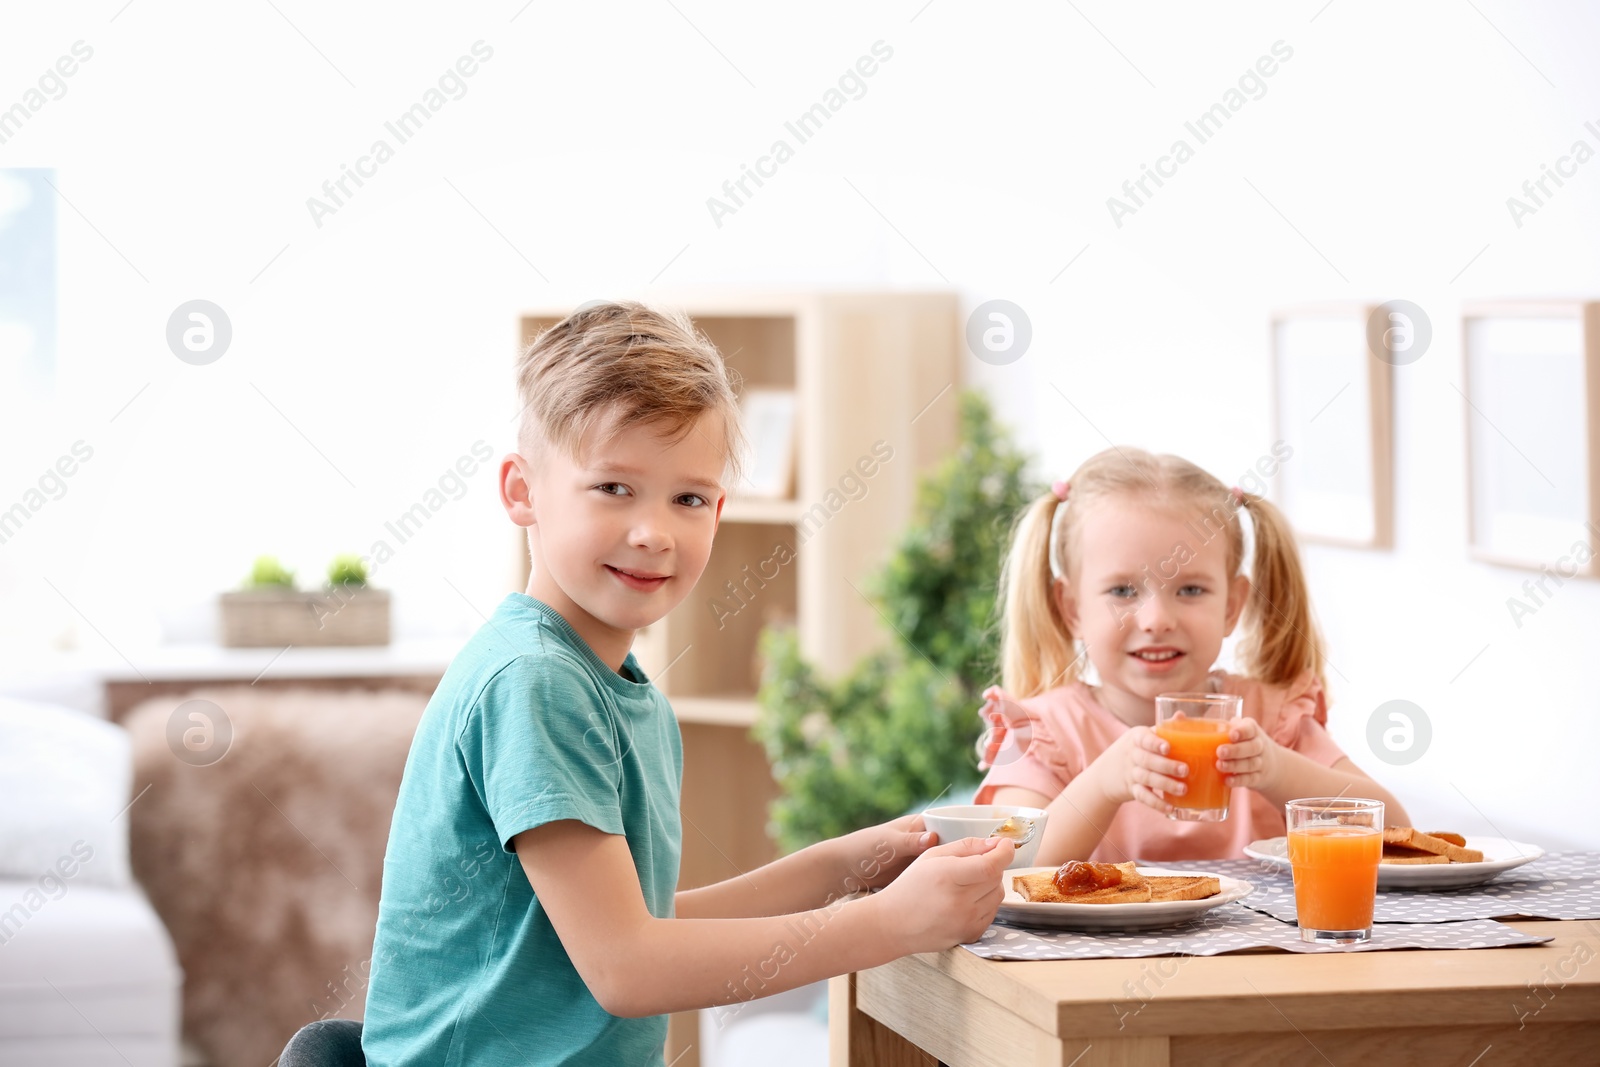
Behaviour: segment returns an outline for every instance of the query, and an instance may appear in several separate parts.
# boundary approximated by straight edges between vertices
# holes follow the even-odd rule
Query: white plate
[[[1544,850],[1540,846],[1494,837],[1465,836],[1466,847],[1482,851],[1486,859],[1477,863],[1419,864],[1412,865],[1379,864],[1378,886],[1388,888],[1454,888],[1482,884],[1498,875],[1544,856]],[[1286,838],[1281,836],[1252,842],[1244,850],[1246,855],[1287,872],[1291,870]]]
[[[1221,892],[1206,899],[1165,902],[1112,904],[1087,904],[1030,902],[1023,899],[1014,887],[1013,876],[1040,873],[1054,873],[1058,867],[1033,867],[1005,871],[1007,894],[998,911],[998,918],[1021,925],[1083,930],[1116,931],[1143,930],[1176,925],[1193,920],[1211,909],[1240,900],[1253,890],[1250,883],[1224,875],[1213,875],[1221,882]],[[1139,873],[1149,876],[1199,876],[1209,872],[1138,867]]]

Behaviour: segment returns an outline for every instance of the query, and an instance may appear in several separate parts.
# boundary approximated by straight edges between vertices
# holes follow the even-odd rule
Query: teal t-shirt
[[[577,820],[627,840],[651,915],[671,917],[681,854],[680,796],[682,752],[678,726],[668,703],[628,655],[621,675],[607,667],[556,611],[530,596],[511,593],[453,661],[423,715],[412,743],[391,824],[366,1004],[363,1046],[370,1067],[430,1067],[581,1064],[641,1065],[662,1063],[667,1017],[625,1019],[609,1015],[590,994],[560,941],[509,844],[516,834],[552,821]]]

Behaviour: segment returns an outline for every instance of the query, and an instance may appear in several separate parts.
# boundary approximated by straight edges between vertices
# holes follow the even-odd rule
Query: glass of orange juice
[[[1217,749],[1227,742],[1230,723],[1241,715],[1242,699],[1236,695],[1200,693],[1171,693],[1156,696],[1156,733],[1169,745],[1168,758],[1185,763],[1189,771],[1184,778],[1185,792],[1179,795],[1164,795],[1164,799],[1175,808],[1168,818],[1190,821],[1223,821],[1227,815],[1231,791],[1225,786],[1225,777],[1217,768]]]
[[[1384,824],[1384,805],[1381,801],[1353,798],[1308,798],[1287,802],[1287,849],[1291,863],[1301,940],[1310,942],[1348,944],[1370,940]]]

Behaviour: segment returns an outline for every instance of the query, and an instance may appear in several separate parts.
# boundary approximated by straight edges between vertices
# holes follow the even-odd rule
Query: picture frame
[[[1272,495],[1303,541],[1355,548],[1389,548],[1393,543],[1392,366],[1369,349],[1368,330],[1378,305],[1352,303],[1296,306],[1275,310],[1269,318],[1269,348],[1273,438],[1290,448],[1274,475]]]
[[[785,500],[793,498],[796,447],[797,395],[794,390],[752,387],[745,390],[740,398],[741,417],[749,447],[744,477],[733,495],[743,498]]]
[[[1593,557],[1600,544],[1600,301],[1527,301],[1475,302],[1464,307],[1462,317],[1462,407],[1465,424],[1468,547],[1471,557],[1486,563],[1537,570],[1554,566],[1562,576],[1600,577],[1600,562]]]

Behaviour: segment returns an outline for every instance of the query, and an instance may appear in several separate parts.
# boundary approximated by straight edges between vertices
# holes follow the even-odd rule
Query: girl
[[[1049,819],[1036,863],[1052,865],[1083,858],[1104,862],[1238,857],[1250,841],[1285,834],[1284,802],[1297,797],[1346,795],[1383,800],[1390,825],[1409,823],[1400,802],[1347,758],[1327,733],[1323,646],[1315,628],[1298,554],[1283,514],[1263,497],[1231,488],[1182,458],[1115,447],[1092,457],[1023,513],[1003,573],[1002,687],[986,691],[981,767],[989,770],[975,801],[1048,807]],[[1244,709],[1216,756],[1229,787],[1243,788],[1223,822],[1170,821],[1167,797],[1183,794],[1186,765],[1167,757],[1168,745],[1153,730],[1157,694],[1197,691],[1238,694]],[[1223,644],[1242,619],[1241,676],[1211,669]],[[1242,573],[1246,540],[1240,512],[1249,513],[1255,543],[1249,578]],[[1082,680],[1085,656],[1095,669],[1098,685]]]

